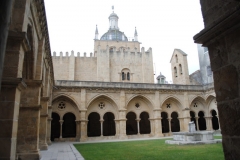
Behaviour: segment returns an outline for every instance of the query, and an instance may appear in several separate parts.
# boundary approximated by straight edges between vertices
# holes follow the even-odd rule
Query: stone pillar
[[[101,138],[103,135],[103,124],[104,120],[100,120],[101,128]]]
[[[198,132],[199,130],[199,126],[198,121],[199,117],[195,117],[196,121],[197,129]]]
[[[154,127],[155,127],[154,132],[154,136],[157,137],[162,137],[163,136],[162,131],[162,129],[161,118],[162,120],[161,115],[161,109],[154,109],[154,120],[153,120],[155,124]]]
[[[52,106],[48,106],[48,117],[47,132],[47,144],[50,145],[51,145],[52,141],[51,143],[51,125],[52,117],[51,119],[52,111]]]
[[[139,125],[140,119],[136,119],[137,123],[138,136],[139,134],[140,136],[140,126]]]
[[[75,120],[76,124],[76,141],[80,141],[80,127],[81,121],[79,120]]]
[[[82,141],[83,142],[87,140],[87,124],[88,120],[86,118],[86,111],[88,110],[83,109],[81,110],[80,111],[80,120],[81,124],[80,125],[80,138],[81,136],[80,141]]]
[[[150,125],[150,136],[154,136],[155,130],[155,122],[154,124],[155,119],[150,119],[149,117]]]
[[[59,120],[60,124],[60,137],[58,138],[62,139],[62,125],[64,121],[65,120]]]
[[[19,115],[17,141],[17,150],[18,158],[21,159],[40,159],[39,145],[39,141],[40,119],[40,112],[42,108],[42,105],[40,105],[40,101],[42,81],[40,80],[25,80],[27,87],[22,93],[21,96],[21,106],[19,111]]]
[[[182,110],[182,125],[180,125],[182,131],[187,132],[188,132],[188,125],[190,121],[191,117],[190,119],[190,109],[188,108],[186,108]]]
[[[46,150],[48,149],[47,138],[47,131],[48,115],[48,105],[49,97],[41,97],[41,104],[42,108],[40,112],[41,116],[40,114],[40,121],[39,138],[39,146],[40,150]]]
[[[171,118],[167,118],[169,123],[169,133],[173,132],[171,130]]]
[[[205,117],[207,126],[207,130],[209,131],[213,130],[212,123],[212,116],[208,117]]]
[[[119,139],[127,139],[126,130],[126,119],[127,121],[126,116],[126,109],[122,109],[120,110],[119,111]]]
[[[113,120],[115,121],[115,125],[116,133],[115,135],[118,139],[119,137],[119,133],[120,135],[119,130],[119,120]]]
[[[22,81],[21,83],[21,79],[2,79],[2,86],[0,94],[0,127],[1,125],[0,134],[0,159],[9,159],[14,160],[16,157],[16,145],[17,141],[18,123],[19,108],[21,92],[26,86]]]
[[[180,130],[180,132],[184,131],[184,127],[183,129],[184,123],[184,118],[180,117],[176,118],[179,120]]]
[[[211,68],[213,72],[214,82],[214,87],[216,95],[217,105],[219,115],[219,119],[221,124],[221,129],[223,145],[223,150],[225,155],[225,159],[239,159],[240,155],[240,129],[239,120],[240,114],[239,109],[240,105],[240,74],[239,70],[240,66],[240,56],[239,52],[240,48],[240,18],[239,1],[228,1],[216,0],[212,1],[204,0],[200,0],[202,13],[203,15],[205,28],[200,32],[194,36],[195,43],[199,43],[208,48],[211,64]]]

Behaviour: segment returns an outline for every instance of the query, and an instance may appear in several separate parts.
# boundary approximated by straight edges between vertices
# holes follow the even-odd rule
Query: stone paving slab
[[[82,156],[76,149],[73,145],[72,142],[53,142],[49,147],[48,145],[48,150],[40,151],[41,155],[41,160],[84,160],[84,158]]]

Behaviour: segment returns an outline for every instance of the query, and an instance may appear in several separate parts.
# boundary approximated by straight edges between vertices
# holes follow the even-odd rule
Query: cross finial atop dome
[[[114,12],[114,6],[112,6],[113,14]]]

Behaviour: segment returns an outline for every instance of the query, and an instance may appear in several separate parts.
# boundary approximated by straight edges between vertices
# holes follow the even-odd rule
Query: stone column
[[[86,114],[87,110],[85,109],[81,109],[80,112],[80,119],[81,123],[80,127],[81,125],[80,131],[81,135],[79,136],[81,137],[80,140],[81,141],[83,142],[87,140],[87,124],[88,120],[86,118]]]
[[[47,124],[48,120],[47,122],[48,116],[48,105],[49,97],[41,97],[41,104],[42,108],[40,112],[41,116],[40,114],[40,121],[39,138],[39,146],[40,150],[46,150],[48,149],[47,138]]]
[[[184,123],[183,125],[184,121],[183,123],[184,119],[185,118],[180,117],[176,118],[179,120],[180,130],[180,132],[184,131],[184,127],[183,129]]]
[[[62,125],[64,121],[65,120],[59,120],[60,124],[60,139],[62,139]]]
[[[118,139],[119,137],[119,120],[115,120],[117,119],[113,120],[115,121],[115,127],[116,133],[115,135]]]
[[[196,121],[197,129],[198,132],[199,130],[199,126],[198,121],[199,117],[195,117]]]
[[[208,117],[205,117],[207,126],[207,130],[209,131],[213,130],[212,123],[212,116]]]
[[[104,120],[100,120],[101,128],[101,138],[103,135],[103,124]]]
[[[137,123],[137,127],[138,133],[136,134],[140,135],[140,126],[139,125],[140,119],[136,119]]]
[[[52,106],[48,106],[48,117],[47,132],[47,144],[50,145],[51,145],[52,141],[51,143],[51,125],[52,117],[51,119],[52,111]]]
[[[21,79],[2,79],[2,86],[0,94],[0,126],[3,127],[0,131],[0,159],[9,159],[14,160],[16,157],[17,131],[18,133],[18,122],[19,108],[21,92],[26,86],[22,81],[21,83]]]
[[[169,133],[173,132],[171,130],[171,118],[167,118],[169,123]]]
[[[81,121],[79,120],[75,120],[76,124],[76,141],[80,141],[80,125]]]
[[[150,136],[154,136],[155,130],[155,122],[154,124],[155,119],[150,119],[149,117],[150,125]]]
[[[126,130],[126,119],[127,121],[126,116],[126,109],[122,109],[120,110],[119,111],[119,139],[127,139]]]

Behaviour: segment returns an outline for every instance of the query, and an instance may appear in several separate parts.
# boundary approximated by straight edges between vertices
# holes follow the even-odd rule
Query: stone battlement
[[[82,56],[79,51],[78,53],[77,51],[77,55],[74,54],[74,50],[73,52],[72,50],[70,55],[69,52],[66,52],[64,56],[62,51],[61,53],[60,51],[60,53],[58,56],[54,50],[52,57],[71,57],[69,56],[73,57],[94,57],[93,53],[91,52],[89,56],[87,56],[87,54],[85,51]]]

